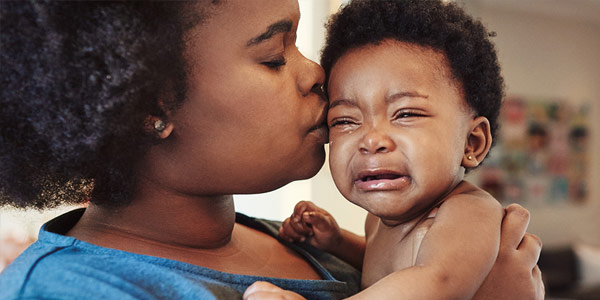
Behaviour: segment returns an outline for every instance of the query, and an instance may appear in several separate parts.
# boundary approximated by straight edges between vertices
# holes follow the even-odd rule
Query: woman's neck
[[[224,247],[231,241],[235,220],[235,211],[232,195],[206,196],[195,196],[176,194],[150,188],[144,188],[142,193],[138,193],[128,206],[115,209],[110,209],[91,204],[87,209],[80,221],[67,234],[71,236],[101,246],[139,253],[140,248],[150,250],[154,248],[180,248],[184,250],[218,249]]]

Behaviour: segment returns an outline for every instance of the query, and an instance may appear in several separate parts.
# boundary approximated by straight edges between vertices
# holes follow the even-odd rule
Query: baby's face
[[[474,116],[463,98],[460,85],[453,80],[445,56],[430,49],[402,42],[387,40],[379,45],[371,45],[352,50],[339,59],[332,69],[329,84],[330,107],[328,114],[328,124],[330,128],[330,166],[336,186],[346,198],[392,224],[408,220],[422,213],[453,187],[465,174],[461,165],[468,136]]]

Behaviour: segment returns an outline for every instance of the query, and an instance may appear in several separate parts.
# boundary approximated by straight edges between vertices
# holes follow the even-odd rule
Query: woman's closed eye
[[[266,61],[261,62],[261,64],[266,66],[271,69],[275,70],[279,70],[282,66],[286,65],[287,62],[285,58],[283,57],[279,57],[281,58],[278,58]]]

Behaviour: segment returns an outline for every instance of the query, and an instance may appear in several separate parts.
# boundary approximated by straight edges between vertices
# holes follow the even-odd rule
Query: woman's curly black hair
[[[176,108],[186,96],[185,63],[183,58],[184,32],[201,21],[204,13],[193,14],[186,6],[199,4],[188,2],[83,2],[47,1],[1,1],[0,6],[0,63],[2,83],[0,97],[0,205],[42,208],[52,207],[65,203],[80,203],[88,201],[107,206],[118,206],[126,203],[133,186],[136,159],[155,141],[154,137],[144,131],[144,120],[149,115],[164,116],[164,107]],[[172,99],[161,99],[164,103],[159,105],[158,95],[164,95],[167,86],[171,89]]]
[[[498,127],[497,120],[502,101],[504,86],[494,46],[488,38],[494,34],[487,31],[481,22],[475,20],[464,12],[462,8],[453,3],[445,3],[439,0],[356,0],[351,2],[330,18],[327,27],[326,43],[322,51],[321,63],[328,77],[332,68],[338,59],[352,49],[368,45],[376,45],[388,38],[430,48],[445,54],[449,62],[452,74],[461,84],[468,105],[480,116],[484,116],[490,121],[492,138],[494,137]]]

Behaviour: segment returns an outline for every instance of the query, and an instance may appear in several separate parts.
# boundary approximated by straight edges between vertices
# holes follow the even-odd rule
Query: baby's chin
[[[400,196],[376,194],[372,193],[373,194],[366,197],[358,197],[346,198],[351,202],[361,207],[373,215],[379,217],[384,225],[393,226],[419,218],[429,211],[429,210],[434,203],[421,203],[417,200],[418,206],[409,203],[412,201],[402,201]]]

